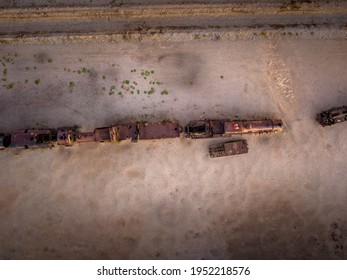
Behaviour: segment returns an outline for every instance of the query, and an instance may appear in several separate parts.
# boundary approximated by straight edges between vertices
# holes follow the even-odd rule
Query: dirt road
[[[69,7],[76,6],[99,7],[103,6],[106,7],[129,6],[140,5],[144,6],[149,5],[170,5],[175,4],[179,5],[188,4],[241,4],[246,2],[248,4],[278,4],[279,0],[249,0],[245,1],[239,0],[148,0],[144,1],[138,0],[48,0],[50,1],[42,0],[31,0],[30,2],[25,0],[0,0],[0,8],[17,8],[50,7]],[[310,1],[304,1],[282,0],[280,4],[285,5],[299,5],[303,3],[310,3]],[[328,3],[336,5],[342,2],[338,0],[330,1],[315,1],[315,3]]]
[[[18,8],[9,8],[0,10],[0,37],[11,37],[83,34],[100,34],[159,33],[171,31],[186,31],[200,29],[220,29],[259,28],[263,27],[279,29],[285,27],[313,27],[321,26],[339,28],[347,28],[347,2],[321,2],[309,3],[305,2],[275,3],[265,1],[261,3],[249,3],[183,4],[149,5],[125,5],[85,7],[80,6],[66,7],[56,6],[48,7],[23,8],[20,4]]]

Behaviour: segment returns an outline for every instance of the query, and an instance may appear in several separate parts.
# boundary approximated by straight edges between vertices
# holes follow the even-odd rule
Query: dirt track
[[[345,28],[347,24],[347,3],[321,3],[267,4],[212,4],[159,5],[107,7],[70,7],[28,8],[24,9],[14,8],[0,10],[0,36],[5,37],[14,37],[48,35],[79,34],[108,34],[138,32],[142,33],[151,32],[165,32],[179,30],[213,29],[269,27],[274,28],[312,26],[328,26],[336,28]]]
[[[144,6],[151,5],[168,5],[177,4],[177,5],[188,4],[243,4],[244,3],[260,5],[261,4],[278,4],[279,2],[278,0],[249,0],[245,1],[239,0],[148,0],[144,1],[138,0],[48,0],[50,1],[42,0],[33,0],[29,1],[23,0],[0,0],[0,8],[22,8],[45,7],[64,7],[79,6],[96,7],[94,6],[115,7],[129,6],[140,5]],[[303,4],[312,3],[312,1],[302,1],[284,0],[279,3],[282,5],[292,6]],[[329,1],[313,1],[317,4],[324,3],[329,3],[335,5],[342,3],[339,0]]]

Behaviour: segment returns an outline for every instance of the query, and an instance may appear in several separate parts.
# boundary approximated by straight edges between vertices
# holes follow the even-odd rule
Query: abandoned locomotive
[[[57,130],[51,129],[35,129],[19,131],[15,131],[8,135],[0,134],[0,150],[8,147],[15,148],[50,148],[56,145],[71,146],[75,143],[98,142],[119,142],[128,139],[133,142],[140,140],[148,140],[170,138],[179,138],[177,137],[197,139],[201,138],[224,137],[229,137],[236,134],[237,135],[251,133],[263,133],[274,132],[283,130],[283,122],[280,120],[273,120],[269,119],[248,121],[244,121],[224,119],[225,120],[205,120],[193,121],[188,124],[184,130],[177,122],[163,122],[159,123],[137,122],[122,124],[101,128],[97,128],[92,132],[82,132],[76,128],[62,128]]]

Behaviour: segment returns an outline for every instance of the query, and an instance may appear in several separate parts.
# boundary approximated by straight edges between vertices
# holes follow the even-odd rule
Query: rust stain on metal
[[[93,132],[79,132],[77,133],[76,142],[78,143],[82,143],[95,142],[95,133]]]
[[[178,123],[166,122],[164,123],[139,123],[138,125],[139,137],[140,140],[149,139],[155,139],[172,138],[176,138],[180,136],[180,127]]]
[[[116,131],[115,127],[107,127],[103,128],[99,128],[95,129],[94,133],[95,135],[95,141],[100,142],[113,142],[117,141],[116,135]]]
[[[117,141],[121,141],[129,139],[133,142],[136,142],[138,138],[138,134],[137,125],[136,123],[131,123],[127,124],[119,125],[115,126],[116,132],[116,139]]]

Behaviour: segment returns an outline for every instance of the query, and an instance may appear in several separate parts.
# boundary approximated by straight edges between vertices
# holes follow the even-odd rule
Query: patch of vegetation
[[[9,90],[9,89],[13,89],[15,85],[15,83],[11,83],[3,85],[3,87]]]
[[[152,94],[155,93],[155,90],[152,86],[151,88],[148,92],[148,94]]]
[[[52,63],[52,59],[48,59],[48,63]]]
[[[69,87],[71,88],[75,87],[76,84],[72,81],[69,82]]]
[[[149,77],[151,75],[152,71],[144,70],[141,71],[141,77],[142,75],[145,79],[145,77]],[[154,74],[154,71],[153,72]]]
[[[102,87],[102,90],[105,91],[106,91],[106,87]]]
[[[6,76],[8,72],[7,68],[4,68],[3,71],[3,75]]]
[[[106,78],[105,74],[104,76],[103,74],[102,79],[105,80]]]
[[[24,82],[26,85],[28,82],[27,78]]]
[[[110,88],[109,93],[109,95],[114,95],[115,94],[115,90],[116,88],[113,84]],[[104,86],[103,89],[105,88]]]
[[[138,95],[142,93],[149,95],[148,96],[153,94],[157,91],[159,92],[161,91],[159,89],[154,86],[160,86],[164,84],[164,83],[158,80],[154,79],[150,79],[150,76],[155,73],[154,70],[147,70],[141,69],[141,71],[139,75],[139,79],[141,76],[144,80],[148,79],[148,84],[151,86],[149,90],[142,91],[137,87],[139,86],[138,82],[126,79],[122,80],[122,81],[119,86],[120,91],[118,93],[120,95],[123,97],[128,93],[133,95],[134,94],[138,94]],[[115,86],[111,86],[111,87],[108,94],[113,95],[113,91],[117,93]],[[168,95],[168,90],[164,90],[160,93],[163,95]],[[133,73],[137,71],[136,69],[131,69],[130,72]],[[103,76],[101,77],[104,79],[107,77]],[[117,81],[117,79],[114,80]]]
[[[83,67],[77,70],[78,75],[79,74],[81,74],[84,73],[82,74],[90,73],[90,70],[87,68],[85,67]],[[76,70],[74,70],[73,73],[76,73]],[[68,72],[70,72],[70,69],[68,69]]]
[[[36,85],[40,84],[40,79],[37,79],[34,81]]]
[[[10,53],[9,54],[2,57],[2,61],[3,60],[7,63],[12,63],[13,65],[13,62],[16,56],[17,58],[18,54],[17,56],[13,55]]]
[[[26,66],[25,69],[26,71],[30,70],[30,67]]]
[[[222,79],[225,77],[222,75],[219,77]]]

